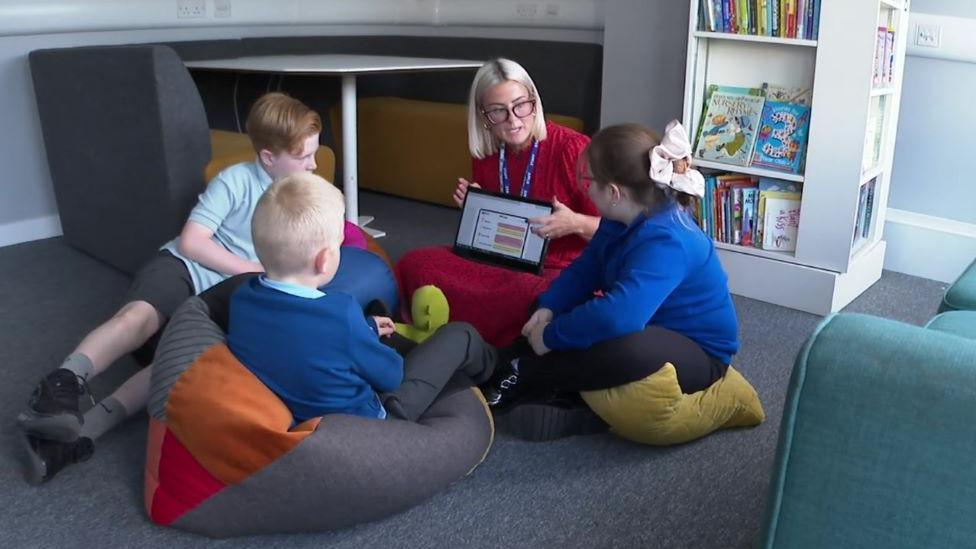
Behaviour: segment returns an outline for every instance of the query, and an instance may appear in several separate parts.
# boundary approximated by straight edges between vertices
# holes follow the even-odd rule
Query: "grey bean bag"
[[[472,471],[485,458],[494,436],[491,416],[478,389],[450,386],[417,423],[336,415],[310,420],[294,427],[286,406],[231,355],[222,343],[223,334],[210,320],[205,302],[193,297],[174,314],[160,342],[153,371],[146,473],[146,509],[153,522],[213,537],[328,530],[382,518],[418,504]]]

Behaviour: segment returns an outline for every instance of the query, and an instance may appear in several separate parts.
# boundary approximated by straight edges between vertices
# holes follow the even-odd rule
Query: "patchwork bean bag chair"
[[[485,457],[494,437],[491,416],[481,394],[474,388],[448,387],[417,423],[329,414],[292,426],[293,418],[281,401],[231,355],[224,343],[224,334],[210,318],[205,302],[193,297],[175,312],[160,341],[152,374],[145,483],[145,505],[148,516],[156,523],[213,537],[331,530],[381,518],[418,504],[472,471]]]
[[[654,445],[668,445],[686,442],[702,437],[718,429],[759,425],[766,417],[756,391],[740,373],[730,366],[724,376],[702,391],[691,394],[682,394],[675,369],[669,362],[661,368],[642,380],[605,390],[581,392],[581,396],[591,409],[605,421],[616,434],[636,442]]]

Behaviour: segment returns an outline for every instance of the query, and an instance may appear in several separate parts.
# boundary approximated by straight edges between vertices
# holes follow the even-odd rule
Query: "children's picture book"
[[[762,88],[763,94],[768,101],[775,101],[810,106],[812,98],[812,89],[808,87],[798,86],[788,86],[769,83],[763,83]]]
[[[803,105],[773,101],[766,101],[762,114],[762,119],[756,140],[755,149],[752,159],[752,165],[793,173],[800,173],[806,147],[810,114],[810,108]]]
[[[762,96],[715,91],[709,100],[705,116],[700,129],[695,156],[702,159],[742,166],[749,165],[765,100]]]
[[[801,198],[794,193],[765,192],[761,199],[764,204],[763,235],[762,248],[766,250],[781,251],[795,251],[800,212]]]

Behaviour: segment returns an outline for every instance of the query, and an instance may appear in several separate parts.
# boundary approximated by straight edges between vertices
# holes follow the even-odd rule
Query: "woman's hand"
[[[453,196],[453,200],[459,208],[462,207],[469,187],[481,188],[480,184],[474,182],[470,182],[463,178],[458,178],[458,185]]]
[[[553,311],[547,308],[540,308],[533,313],[533,314],[523,327],[521,331],[523,336],[528,337],[535,326],[540,323],[549,323],[553,318]]]
[[[544,343],[544,331],[550,322],[546,321],[544,322],[539,322],[532,327],[528,336],[528,340],[533,350],[538,356],[542,356],[551,351]]]
[[[377,327],[378,335],[382,337],[392,335],[395,331],[395,324],[391,318],[382,316],[374,316],[372,317],[375,322]]]
[[[582,216],[576,213],[567,206],[559,201],[555,196],[552,200],[553,211],[550,215],[530,218],[529,222],[534,233],[543,238],[556,239],[573,234],[581,235],[585,232]]]

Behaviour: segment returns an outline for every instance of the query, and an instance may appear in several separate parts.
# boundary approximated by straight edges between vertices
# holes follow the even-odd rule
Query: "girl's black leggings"
[[[709,355],[694,341],[679,333],[657,326],[648,326],[642,331],[599,343],[587,349],[564,351],[552,351],[541,357],[534,354],[523,338],[514,344],[521,347],[519,365],[520,377],[530,386],[568,392],[607,389],[643,379],[660,369],[666,362],[675,366],[679,385],[683,393],[690,394],[706,388],[725,374],[728,365]]]

